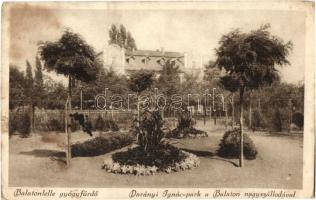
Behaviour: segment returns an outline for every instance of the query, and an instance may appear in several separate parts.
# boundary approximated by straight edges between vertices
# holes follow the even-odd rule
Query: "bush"
[[[100,136],[86,141],[82,143],[73,144],[71,147],[71,152],[72,156],[76,157],[83,156],[81,157],[94,156],[102,155],[104,154],[131,144],[132,143],[134,138],[129,134],[123,133],[119,134],[109,134],[105,136]]]
[[[177,128],[173,130],[168,133],[167,137],[179,138],[188,137],[206,137],[208,136],[206,132],[201,130],[198,130],[193,127],[194,123],[189,111],[187,110],[186,110],[182,112],[181,113],[178,118],[178,124]]]
[[[304,122],[304,115],[302,113],[298,112],[297,112],[293,114],[292,118],[292,122],[301,129],[303,128]]]
[[[271,123],[272,125],[272,130],[274,131],[281,132],[282,130],[282,117],[280,112],[279,109],[276,109],[274,113],[273,114]]]
[[[250,127],[254,130],[256,130],[258,128],[265,128],[266,126],[265,120],[264,119],[262,115],[258,110],[254,110],[252,114],[252,127]]]
[[[63,131],[65,130],[65,126],[64,123],[63,123],[56,119],[51,119],[50,121],[49,119],[48,126],[48,131]]]
[[[17,129],[17,124],[15,115],[12,113],[10,113],[9,116],[9,135],[11,136]]]
[[[110,131],[108,130],[115,131],[119,131],[119,127],[118,126],[112,119],[108,120],[104,120],[101,116],[99,116],[96,121],[95,126],[95,128],[94,129],[98,131]]]
[[[221,140],[217,154],[222,157],[233,158],[238,158],[240,154],[240,129],[234,129],[226,132]],[[257,154],[257,150],[253,142],[250,137],[246,134],[243,134],[244,155],[246,159],[251,160],[255,159]]]
[[[15,117],[14,122],[16,127],[15,127],[17,131],[21,134],[21,137],[28,137],[30,135],[31,127],[31,119],[29,113],[25,112],[23,113],[18,113]]]
[[[105,123],[102,117],[100,116],[99,115],[95,123],[95,130],[99,131],[103,131],[103,129],[105,125]]]

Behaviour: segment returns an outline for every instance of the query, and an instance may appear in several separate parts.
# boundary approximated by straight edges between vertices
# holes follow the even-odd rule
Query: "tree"
[[[40,60],[38,56],[36,56],[36,66],[34,80],[34,89],[35,105],[38,106],[42,107],[42,102],[45,94],[44,93],[44,84],[43,77],[42,66]]]
[[[26,80],[24,74],[18,69],[19,67],[18,66],[10,65],[9,76],[9,100],[10,98],[9,104],[9,108],[12,109],[16,108],[18,106],[24,105],[24,104],[26,100],[26,95],[25,91],[26,85]]]
[[[225,69],[227,75],[223,77],[221,81],[225,88],[231,91],[239,91],[240,105],[240,147],[240,168],[243,164],[243,118],[242,120],[243,112],[243,98],[245,90],[249,89],[250,90],[257,89],[261,86],[270,84],[278,78],[278,72],[275,65],[283,66],[289,64],[287,57],[292,47],[292,43],[290,42],[285,43],[280,39],[275,36],[272,36],[269,31],[270,25],[265,25],[260,27],[260,28],[249,33],[242,33],[238,30],[235,30],[223,36],[222,37],[219,42],[220,47],[216,51],[217,58],[216,65],[221,69]]]
[[[135,40],[132,36],[130,32],[127,32],[127,42],[126,42],[127,44],[126,49],[131,51],[136,50],[137,50],[137,48]]]
[[[139,100],[139,94],[148,88],[153,84],[153,75],[155,75],[151,72],[149,72],[142,70],[139,71],[131,75],[129,82],[129,87],[131,91],[136,92],[137,96],[137,112],[138,110],[137,117],[137,124],[139,124],[140,117]]]
[[[25,90],[27,98],[27,103],[31,113],[30,119],[31,117],[31,127],[33,130],[34,126],[34,110],[35,106],[34,95],[34,80],[32,71],[32,67],[28,60],[26,60],[26,78],[25,76],[26,81]]]
[[[157,81],[157,85],[160,89],[161,88],[162,93],[166,95],[167,99],[166,105],[169,106],[171,105],[171,96],[175,94],[179,91],[180,87],[179,66],[176,66],[174,61],[167,60],[163,65],[162,68],[160,75]],[[170,113],[171,110],[170,106],[169,108],[168,106],[167,108]]]
[[[86,43],[79,34],[73,33],[67,29],[63,34],[60,39],[54,42],[48,41],[40,44],[39,49],[39,54],[44,63],[45,68],[49,71],[54,71],[58,74],[61,74],[68,77],[68,95],[66,103],[66,115],[68,110],[72,111],[71,110],[72,82],[73,84],[72,78],[73,79],[85,82],[95,81],[98,70],[98,64],[99,60],[97,59],[96,54],[93,48]],[[69,165],[70,160],[71,156],[70,141],[70,132],[67,138],[68,143],[67,156],[67,164]],[[66,116],[66,132],[68,132],[68,116]]]
[[[110,41],[109,39],[109,44],[119,44],[118,38],[119,32],[119,31],[115,25],[113,24],[112,24],[110,29],[109,31],[109,35]]]
[[[124,25],[120,24],[120,25],[118,28],[116,25],[112,24],[110,29],[109,31],[109,35],[110,41],[109,39],[109,44],[115,44],[124,49],[132,51],[137,49],[135,41],[130,32],[127,31]]]

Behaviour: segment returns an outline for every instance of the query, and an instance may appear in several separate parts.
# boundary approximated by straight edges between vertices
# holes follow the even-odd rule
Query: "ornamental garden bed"
[[[124,174],[145,175],[151,175],[157,172],[164,172],[168,173],[193,168],[199,166],[199,158],[193,154],[184,151],[172,145],[165,137],[165,133],[163,130],[163,125],[164,121],[162,119],[159,111],[146,111],[139,122],[139,125],[135,126],[132,131],[137,137],[137,142],[138,146],[121,152],[114,153],[110,159],[104,161],[102,167],[108,172]]]
[[[121,174],[131,174],[139,176],[151,175],[162,172],[168,173],[180,171],[194,168],[199,166],[200,162],[199,158],[193,154],[188,152],[184,151],[172,146],[168,146],[167,148],[161,149],[148,153],[144,151],[139,147],[135,147],[135,148],[113,154],[111,158],[104,160],[102,168],[108,172],[112,173]]]

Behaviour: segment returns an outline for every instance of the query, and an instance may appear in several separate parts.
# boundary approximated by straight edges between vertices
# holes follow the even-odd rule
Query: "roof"
[[[182,53],[176,52],[162,51],[142,50],[136,50],[132,51],[126,50],[125,55],[128,56],[139,56],[154,57],[158,57],[175,58],[184,57],[184,54]]]

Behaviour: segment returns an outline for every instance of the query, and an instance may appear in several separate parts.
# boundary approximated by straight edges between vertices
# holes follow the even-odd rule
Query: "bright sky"
[[[80,33],[86,41],[94,47],[97,52],[102,51],[108,40],[108,30],[112,23],[125,25],[135,38],[138,49],[153,50],[163,48],[167,51],[177,51],[203,55],[215,60],[215,53],[214,49],[218,47],[218,42],[221,36],[238,27],[243,31],[249,31],[257,28],[266,23],[271,23],[271,33],[281,38],[285,41],[291,40],[294,44],[294,48],[289,58],[291,65],[280,70],[282,79],[287,82],[296,83],[304,78],[305,40],[305,16],[303,12],[291,11],[293,12],[277,10],[275,11],[253,10],[249,11],[215,10],[114,10],[105,9],[103,10],[61,9],[50,9],[48,8],[22,5],[12,9],[10,21],[11,35],[10,63],[15,64],[25,70],[25,61],[26,59],[33,63],[37,50],[37,43],[40,41],[55,40],[59,38],[65,27],[69,28],[76,32]]]

